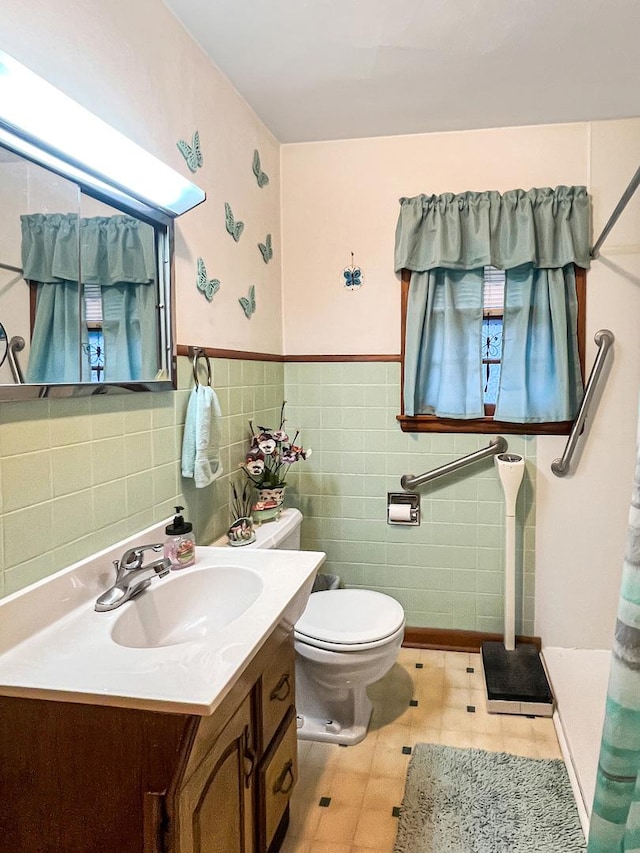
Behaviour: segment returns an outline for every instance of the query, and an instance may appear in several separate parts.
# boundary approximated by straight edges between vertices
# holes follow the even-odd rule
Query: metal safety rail
[[[406,491],[411,491],[424,484],[486,458],[495,455],[506,452],[508,445],[506,439],[500,435],[490,441],[488,446],[430,471],[418,476],[406,474],[401,477],[401,486]]]
[[[595,333],[594,340],[599,349],[590,374],[580,408],[570,434],[562,457],[554,460],[551,465],[551,470],[554,475],[562,477],[569,473],[571,461],[588,414],[589,408],[596,393],[600,376],[602,372],[608,352],[614,341],[614,335],[610,330],[602,329]]]
[[[24,377],[17,359],[16,353],[22,351],[25,346],[25,341],[23,337],[19,336],[13,336],[10,340],[8,346],[7,356],[12,375],[15,383],[18,384],[24,384]]]

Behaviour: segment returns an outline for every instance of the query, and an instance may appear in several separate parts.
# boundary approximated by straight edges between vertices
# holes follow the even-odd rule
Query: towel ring
[[[211,386],[212,378],[210,360],[203,349],[196,347],[193,354],[193,375],[196,389],[200,384],[198,378],[198,360],[202,357],[206,361],[207,377],[207,385]]]

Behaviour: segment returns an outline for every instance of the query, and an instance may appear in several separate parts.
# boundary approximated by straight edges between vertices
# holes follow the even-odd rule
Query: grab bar
[[[607,354],[614,341],[614,335],[610,330],[602,329],[595,333],[594,340],[599,349],[590,374],[580,408],[567,442],[562,458],[555,459],[551,465],[551,472],[558,477],[562,477],[569,473],[570,463],[587,416],[589,407],[595,394],[599,378],[603,368]]]
[[[406,491],[412,491],[419,486],[423,484],[479,461],[484,458],[506,452],[508,445],[506,440],[503,436],[498,436],[492,440],[488,446],[451,462],[444,464],[437,468],[418,476],[406,474],[401,477],[401,486]]]
[[[23,337],[19,336],[13,336],[10,340],[8,346],[8,358],[9,364],[14,381],[17,384],[24,384],[24,377],[18,362],[16,354],[24,349],[25,345],[25,341]]]

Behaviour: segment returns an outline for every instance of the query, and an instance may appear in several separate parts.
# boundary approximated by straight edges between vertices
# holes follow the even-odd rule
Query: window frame
[[[403,268],[401,274],[401,413],[396,418],[403,432],[414,433],[426,432],[492,434],[499,433],[533,435],[537,434],[560,435],[569,435],[574,421],[535,423],[516,423],[499,421],[490,416],[474,419],[460,419],[442,418],[435,415],[421,415],[407,416],[404,412],[404,386],[405,340],[408,299],[411,271]],[[576,291],[578,307],[577,322],[577,332],[579,361],[583,383],[585,382],[586,307],[586,286],[587,270],[574,264],[576,283]]]

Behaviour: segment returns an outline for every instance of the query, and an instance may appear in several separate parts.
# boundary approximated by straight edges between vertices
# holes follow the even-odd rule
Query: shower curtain
[[[606,704],[605,720],[602,736],[594,800],[590,825],[588,853],[638,853],[640,849],[640,557],[640,425],[639,421],[639,443],[629,517],[629,523]]]

